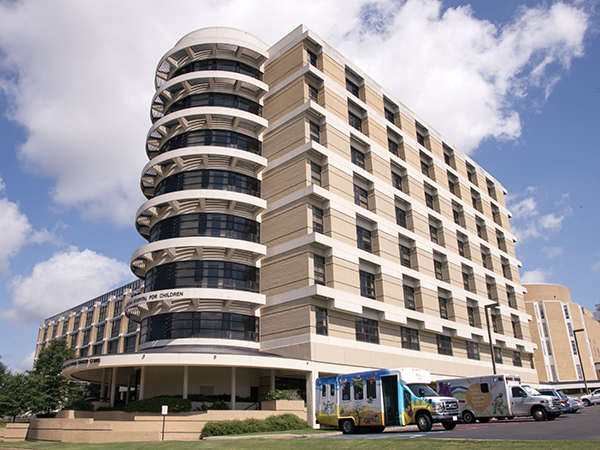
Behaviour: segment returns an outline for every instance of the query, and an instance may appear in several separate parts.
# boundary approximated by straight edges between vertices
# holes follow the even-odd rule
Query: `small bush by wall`
[[[265,397],[265,401],[276,400],[302,400],[301,396],[298,393],[298,389],[291,389],[287,390],[273,390],[269,391]]]
[[[78,400],[74,401],[64,409],[68,410],[83,411],[93,411],[94,407],[92,403],[88,401],[82,400]]]
[[[282,414],[284,415],[271,416],[264,420],[253,419],[211,422],[207,423],[202,430],[202,438],[206,437],[265,432],[295,430],[311,428],[308,422],[299,418],[293,414]]]
[[[162,397],[155,397],[132,402],[127,405],[123,408],[123,411],[128,412],[137,412],[160,413],[163,405],[167,405],[169,409],[169,413],[174,413],[187,412],[191,411],[191,402],[189,399],[185,399],[178,397],[160,396]]]

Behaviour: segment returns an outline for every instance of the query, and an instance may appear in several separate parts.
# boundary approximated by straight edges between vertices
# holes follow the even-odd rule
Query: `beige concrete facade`
[[[490,337],[499,372],[514,373],[531,384],[538,381],[529,329],[530,315],[525,309],[514,246],[502,184],[308,28],[302,25],[271,47],[240,31],[220,28],[199,30],[184,37],[158,64],[152,126],[147,141],[148,160],[142,181],[148,201],[138,210],[136,225],[149,242],[132,255],[132,270],[137,276],[153,282],[153,271],[169,264],[209,261],[235,262],[260,271],[260,290],[199,286],[130,292],[123,303],[121,333],[129,321],[142,323],[136,352],[126,353],[124,341],[113,356],[104,346],[100,358],[83,359],[84,342],[76,341],[79,358],[65,365],[65,376],[101,383],[114,398],[117,386],[132,385],[138,399],[163,393],[185,396],[211,389],[246,396],[256,387],[263,396],[270,387],[301,381],[311,421],[313,381],[320,375],[372,368],[417,367],[429,370],[436,377],[484,375],[492,372]],[[154,338],[150,331],[152,318],[204,312],[241,315],[261,322],[257,340],[216,337]],[[151,241],[151,227],[186,213],[233,214],[260,224],[260,243],[220,236],[177,236]],[[193,170],[235,171],[260,183],[260,195],[214,189],[160,191],[169,177],[186,175]],[[254,113],[210,105],[170,110],[189,95],[207,91],[245,98],[260,106]],[[215,130],[240,133],[259,142],[260,153],[193,142],[190,135]],[[73,310],[47,320],[40,330],[39,348],[65,332],[53,333],[55,324],[84,313]],[[202,69],[213,60],[234,61],[241,73]],[[97,319],[66,334],[76,336],[103,323]],[[493,332],[487,333],[486,311],[491,314]],[[95,315],[104,303],[96,300],[92,306]]]
[[[592,312],[573,302],[568,288],[563,286],[551,284],[526,284],[525,304],[528,312],[534,319],[531,329],[532,333],[532,341],[537,344],[537,348],[534,352],[534,358],[540,382],[559,385],[566,383],[574,386],[583,387],[584,374],[587,381],[600,380],[600,375],[596,369],[600,361],[600,323],[594,320]]]

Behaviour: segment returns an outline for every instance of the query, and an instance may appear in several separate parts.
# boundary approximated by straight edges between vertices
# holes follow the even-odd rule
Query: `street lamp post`
[[[581,370],[584,382],[586,393],[586,395],[590,393],[585,375],[584,369],[582,361],[581,353],[579,349],[577,337],[576,333],[580,332],[584,332],[585,331],[582,327],[582,329],[577,329],[573,331],[575,339],[576,349],[578,354],[580,365]]]
[[[491,355],[493,371],[493,375],[497,374],[494,349],[492,341],[492,337],[490,323],[489,314],[488,309],[494,308],[498,306],[498,303],[492,303],[494,304],[485,305],[485,312],[487,328]]]

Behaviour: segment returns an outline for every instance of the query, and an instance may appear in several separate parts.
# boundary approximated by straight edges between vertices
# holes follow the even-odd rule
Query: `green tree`
[[[0,416],[8,415],[13,417],[13,423],[17,415],[29,412],[35,412],[35,408],[39,405],[39,400],[41,392],[39,390],[39,381],[38,377],[30,372],[22,373],[17,373],[5,372],[2,377],[2,383],[0,386]]]
[[[68,402],[69,392],[69,382],[61,374],[62,366],[64,362],[75,357],[75,351],[67,346],[66,339],[63,338],[52,341],[49,346],[39,352],[32,374],[39,385],[39,391],[40,395],[33,406],[35,412],[44,411],[48,412],[57,409]]]

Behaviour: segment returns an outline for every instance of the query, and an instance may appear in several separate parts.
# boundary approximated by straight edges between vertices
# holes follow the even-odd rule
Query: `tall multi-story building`
[[[533,318],[531,329],[532,341],[538,346],[534,352],[534,358],[540,382],[560,388],[572,389],[584,387],[584,378],[595,387],[600,387],[600,375],[600,324],[594,320],[592,312],[571,301],[569,288],[553,284],[526,284],[527,291],[524,298],[527,311]]]
[[[149,161],[143,170],[142,189],[148,200],[138,209],[136,226],[147,242],[132,255],[131,269],[143,282],[143,292],[126,301],[123,314],[140,325],[137,352],[69,362],[63,371],[66,376],[111,384],[110,392],[134,375],[140,398],[161,394],[228,393],[258,398],[273,387],[298,387],[306,396],[310,411],[315,376],[384,367],[421,367],[438,376],[462,376],[491,373],[493,356],[499,371],[517,374],[529,382],[537,382],[523,293],[502,185],[350,61],[302,25],[271,47],[245,32],[224,28],[201,29],[185,36],[159,61],[146,150]]]

